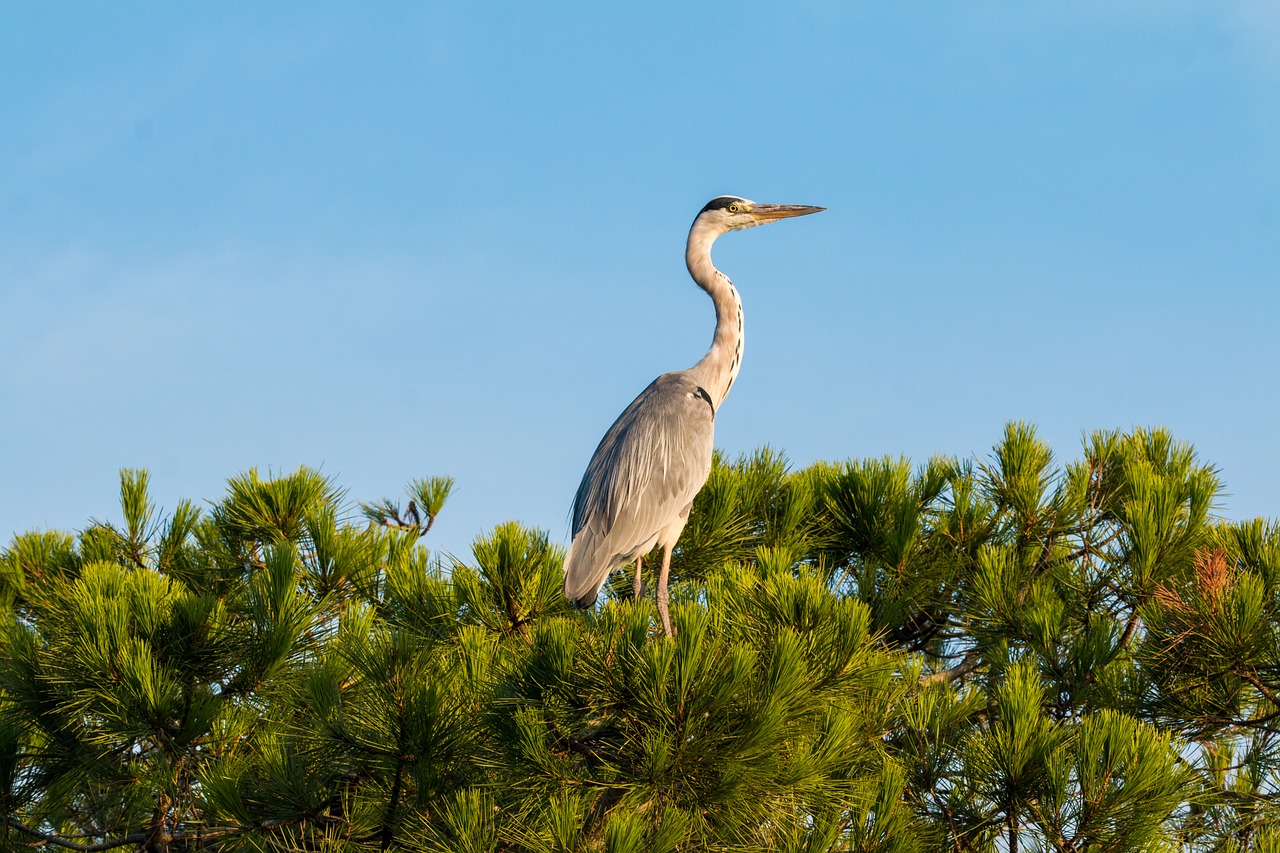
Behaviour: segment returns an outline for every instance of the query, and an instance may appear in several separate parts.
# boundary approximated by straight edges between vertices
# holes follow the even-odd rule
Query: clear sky
[[[598,437],[654,375],[693,364],[711,341],[713,310],[683,269],[683,238],[698,208],[716,194],[829,207],[827,213],[723,237],[714,257],[744,295],[747,326],[746,366],[718,418],[717,445],[734,455],[768,442],[802,465],[823,457],[986,455],[1009,419],[1034,421],[1060,458],[1075,458],[1084,431],[1164,424],[1222,469],[1225,517],[1280,516],[1280,333],[1280,6],[1272,2],[894,3],[682,3],[7,3],[0,6],[0,537],[31,528],[78,529],[91,517],[117,521],[118,468],[148,467],[159,503],[220,498],[226,478],[247,469],[319,468],[362,501],[398,495],[409,478],[450,473],[459,486],[428,544],[466,557],[473,536],[510,517],[565,537],[570,499]]]

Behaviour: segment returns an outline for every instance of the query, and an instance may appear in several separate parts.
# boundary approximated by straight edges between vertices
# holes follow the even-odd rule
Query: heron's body
[[[705,483],[712,465],[714,418],[741,368],[744,338],[742,302],[731,281],[712,264],[709,251],[715,239],[729,231],[817,211],[823,208],[758,204],[736,197],[719,197],[703,208],[690,230],[685,259],[691,276],[711,297],[716,310],[716,329],[709,351],[693,368],[660,375],[623,411],[596,448],[576,494],[572,512],[572,540],[565,562],[565,594],[584,608],[593,604],[610,571],[635,560],[636,564],[635,592],[641,592],[641,557],[657,545],[664,549],[657,599],[665,633],[672,635],[666,599],[671,552],[687,521],[694,497]]]

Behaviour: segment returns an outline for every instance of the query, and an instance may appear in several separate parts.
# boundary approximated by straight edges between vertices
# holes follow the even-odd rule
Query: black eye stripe
[[[735,197],[722,196],[714,199],[706,204],[700,213],[711,210],[726,209],[733,205],[737,204],[742,200]]]

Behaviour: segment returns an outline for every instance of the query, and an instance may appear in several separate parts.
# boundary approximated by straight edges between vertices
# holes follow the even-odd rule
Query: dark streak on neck
[[[706,401],[711,410],[713,420],[716,413],[714,403],[709,393],[702,387],[698,385],[695,395],[700,398]]]

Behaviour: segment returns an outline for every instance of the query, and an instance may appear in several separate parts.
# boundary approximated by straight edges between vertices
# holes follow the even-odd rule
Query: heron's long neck
[[[695,282],[711,296],[716,312],[716,327],[711,347],[703,358],[689,370],[695,379],[712,397],[714,409],[718,411],[741,368],[744,341],[743,310],[741,299],[729,278],[714,267],[710,254],[711,245],[719,235],[719,231],[695,226],[689,236],[686,253],[687,267]]]

